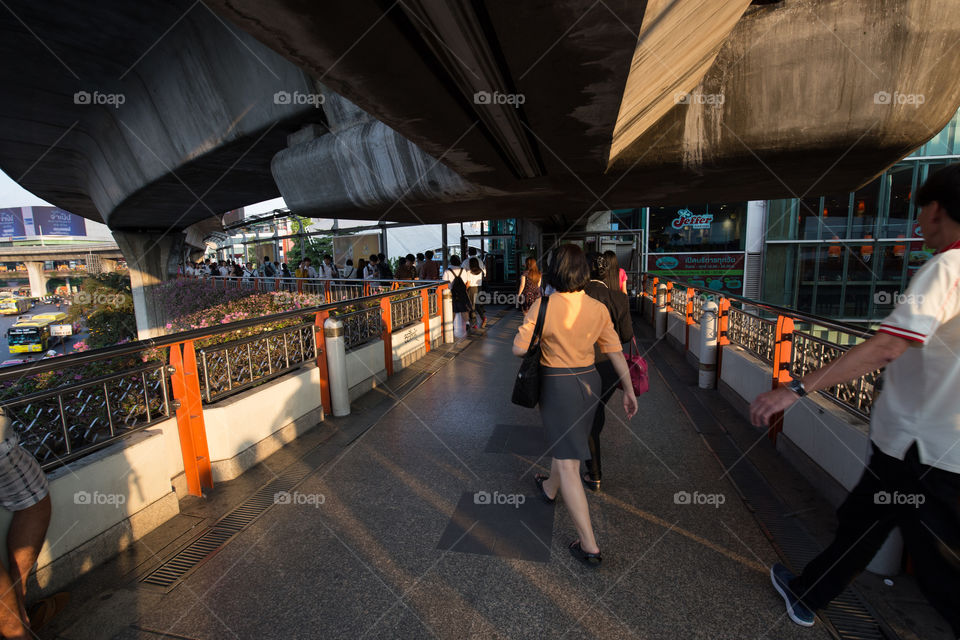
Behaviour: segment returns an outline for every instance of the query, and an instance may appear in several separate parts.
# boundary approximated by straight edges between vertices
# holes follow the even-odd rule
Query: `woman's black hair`
[[[604,279],[605,283],[611,290],[620,291],[619,272],[620,270],[616,253],[611,250],[603,252],[603,256],[606,267],[606,271]]]
[[[590,270],[590,279],[593,280],[604,281],[607,271],[607,267],[605,258],[603,254],[593,251],[586,255]]]
[[[482,270],[480,266],[479,260],[475,257],[471,257],[469,260],[469,269],[473,275],[478,275],[482,274]]]
[[[459,266],[461,265],[461,261],[460,257],[454,254],[449,257],[449,264],[452,266]]]
[[[960,223],[960,163],[953,163],[933,173],[917,191],[916,196],[916,204],[922,207],[935,201],[946,210],[951,219]]]
[[[590,270],[583,252],[579,246],[572,244],[565,244],[559,248],[551,265],[547,281],[557,292],[568,292],[581,291],[590,278]]]

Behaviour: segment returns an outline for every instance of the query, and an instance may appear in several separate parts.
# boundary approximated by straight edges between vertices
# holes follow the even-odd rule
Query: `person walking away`
[[[468,292],[472,274],[462,267],[461,260],[458,255],[451,255],[449,261],[450,265],[443,275],[443,280],[450,283],[450,287],[454,318],[454,327],[458,321],[463,322],[463,327],[467,327],[467,316],[471,310]]]
[[[606,255],[593,252],[587,257],[590,268],[590,280],[584,287],[585,294],[604,304],[608,311],[622,347],[633,339],[632,319],[627,295],[618,290],[618,269],[609,269]],[[599,491],[601,487],[602,469],[600,438],[605,422],[605,412],[607,403],[619,387],[620,379],[609,358],[598,349],[595,349],[595,359],[597,371],[600,375],[601,387],[599,403],[594,414],[588,442],[591,456],[585,463],[586,471],[582,474],[584,485],[594,491]]]
[[[416,255],[415,272],[417,273],[417,277],[419,278],[420,270],[425,259],[424,254],[418,252]]]
[[[377,254],[378,260],[379,278],[386,280],[393,280],[393,274],[390,268],[386,257],[384,253]]]
[[[521,274],[518,295],[522,312],[526,314],[535,300],[539,298],[541,294],[541,274],[538,268],[536,257],[527,257],[525,261],[525,271]]]
[[[626,295],[628,294],[627,287],[627,275],[624,269],[619,267],[618,259],[615,252],[611,250],[607,250],[603,254],[608,270],[613,273],[613,280],[616,284],[615,290],[619,290]]]
[[[268,255],[263,256],[263,263],[261,276],[265,278],[273,278],[276,276],[277,272]]]
[[[440,279],[439,264],[433,260],[434,252],[429,250],[424,253],[425,258],[418,275],[420,280],[431,280],[435,281]],[[456,266],[460,266],[459,257],[458,255],[458,262]]]
[[[827,606],[870,562],[895,526],[900,527],[919,587],[936,610],[950,623],[954,636],[960,638],[960,445],[960,357],[960,213],[960,164],[951,164],[932,175],[916,193],[922,238],[938,252],[915,273],[904,295],[873,336],[825,366],[779,388],[759,395],[750,406],[751,421],[758,426],[768,425],[773,414],[784,411],[806,394],[829,388],[885,367],[883,388],[875,398],[870,414],[871,459],[861,478],[837,512],[838,526],[834,541],[796,576],[780,563],[771,568],[772,585],[785,601],[788,616],[799,625],[813,626],[814,612]]]
[[[556,291],[549,297],[541,337],[541,372],[540,413],[552,457],[550,476],[535,474],[535,482],[543,500],[553,502],[562,494],[579,537],[568,546],[570,554],[589,567],[600,567],[602,557],[591,523],[585,492],[580,473],[580,463],[590,457],[588,441],[592,418],[599,400],[600,378],[594,365],[595,345],[608,356],[623,385],[623,407],[628,419],[637,413],[637,404],[625,359],[608,310],[603,304],[586,295],[583,289],[589,280],[589,268],[582,250],[571,243],[560,248],[551,268],[550,280]],[[527,352],[544,297],[533,302],[513,341],[513,355],[522,356]]]
[[[483,276],[483,272],[478,258],[473,257],[469,259],[469,267],[472,278],[470,286],[468,288],[468,296],[470,303],[469,320],[472,326],[477,329],[483,329],[486,325],[487,321],[484,309],[479,298],[479,294]],[[476,323],[479,317],[480,323]]]

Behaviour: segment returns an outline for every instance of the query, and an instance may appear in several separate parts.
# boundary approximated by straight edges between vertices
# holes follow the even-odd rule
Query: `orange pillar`
[[[316,313],[315,324],[315,328],[317,351],[316,355],[317,361],[317,365],[320,375],[320,384],[321,400],[325,416],[332,415],[332,404],[330,388],[328,367],[326,355],[324,325],[325,321],[329,316],[329,311],[320,311]]]
[[[693,323],[693,298],[695,294],[694,289],[689,286],[686,290],[685,326],[685,350],[689,350],[689,337],[690,327]]]
[[[717,370],[717,384],[719,388],[722,367],[722,358],[724,351],[724,347],[730,344],[728,336],[730,300],[725,297],[721,297],[719,301],[718,318],[717,362],[716,364]]]
[[[430,342],[430,325],[429,302],[429,298],[428,289],[423,289],[421,292],[422,308],[422,316],[424,327],[424,338],[425,352],[429,352],[431,347]]]
[[[388,376],[393,375],[392,333],[392,324],[391,305],[389,297],[386,296],[380,299],[382,326],[383,326],[382,337],[384,348],[385,368]]]
[[[792,380],[789,370],[792,356],[792,342],[794,327],[793,319],[780,314],[777,320],[774,346],[772,380],[772,389],[776,389]],[[779,412],[772,417],[768,435],[772,441],[776,442],[777,435],[783,430],[783,412]]]
[[[203,487],[213,488],[212,474],[206,438],[199,379],[193,341],[170,345],[170,364],[174,369],[171,378],[174,398],[178,403],[176,415],[185,475],[189,493],[196,496],[201,496]]]

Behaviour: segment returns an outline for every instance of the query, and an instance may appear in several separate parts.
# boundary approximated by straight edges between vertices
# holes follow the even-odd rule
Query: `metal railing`
[[[708,289],[693,287],[681,282],[646,276],[641,287],[644,297],[656,301],[656,285],[669,284],[672,310],[682,316],[686,314],[687,293],[692,291],[692,322],[699,322],[703,312],[703,304],[709,300],[717,302],[719,307],[720,347],[727,343],[739,346],[763,362],[774,367],[775,377],[780,370],[792,377],[798,378],[833,361],[856,344],[871,337],[873,333],[852,325],[782,307]],[[818,393],[861,419],[868,420],[882,371],[874,371],[852,381],[844,383]],[[788,355],[782,363],[775,363],[778,348]]]
[[[340,288],[341,301],[223,324],[215,328],[194,329],[151,339],[4,368],[0,373],[0,406],[10,419],[23,447],[37,458],[45,470],[55,468],[108,445],[124,437],[176,416],[179,421],[187,411],[178,410],[186,392],[180,385],[194,383],[202,404],[210,404],[304,366],[316,366],[324,357],[321,347],[323,319],[330,316],[343,322],[347,350],[377,339],[384,340],[386,351],[391,347],[383,314],[393,319],[391,332],[407,324],[429,321],[423,317],[424,291],[436,302],[445,283],[384,281],[354,289]],[[441,314],[440,304],[432,304],[428,316]],[[393,362],[384,360],[389,374]],[[411,289],[398,295],[398,288]]]

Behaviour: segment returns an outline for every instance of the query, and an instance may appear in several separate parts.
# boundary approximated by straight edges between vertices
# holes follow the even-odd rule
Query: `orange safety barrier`
[[[673,312],[672,303],[672,298],[673,282],[667,282],[666,285],[667,286],[665,300],[665,306],[667,312]]]
[[[317,366],[319,370],[320,384],[320,392],[324,415],[332,415],[332,403],[325,343],[324,323],[329,316],[329,311],[321,311],[316,313],[315,323],[316,341],[317,351],[316,349]]]
[[[331,291],[331,284],[329,280],[324,280],[324,296],[325,302],[329,304],[332,302]]]
[[[792,355],[794,322],[792,318],[780,315],[777,320],[774,346],[772,380],[772,389],[776,389],[792,380],[789,370]],[[772,417],[768,433],[771,440],[775,443],[777,436],[783,429],[784,412],[780,412]]]
[[[690,326],[694,323],[693,318],[693,298],[695,294],[693,287],[688,287],[686,290],[685,326],[685,350],[689,350],[689,338]]]
[[[392,319],[390,298],[385,297],[380,299],[382,326],[383,326],[382,337],[384,348],[385,368],[388,376],[393,375],[392,333]]]
[[[722,359],[725,346],[729,345],[730,341],[728,337],[730,300],[725,297],[721,296],[719,300],[717,325],[718,329],[717,338],[717,360],[716,364],[717,376],[717,385],[719,385],[721,379],[722,365]]]
[[[298,294],[302,294],[303,283],[303,279],[299,278],[297,280],[297,292]]]
[[[176,416],[181,449],[184,465],[184,471],[189,493],[195,496],[201,496],[203,488],[213,489],[211,466],[206,438],[199,378],[193,341],[170,345],[170,365],[174,370],[171,377],[174,398],[177,403]]]
[[[430,335],[429,294],[428,293],[428,289],[424,289],[421,291],[422,305],[422,313],[424,328],[424,343],[425,353],[430,351],[431,346]]]

